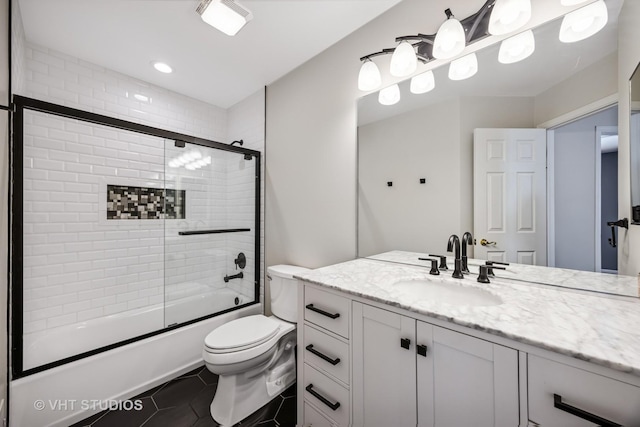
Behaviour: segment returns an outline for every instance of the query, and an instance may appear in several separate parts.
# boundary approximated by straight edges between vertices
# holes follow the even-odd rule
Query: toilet
[[[254,315],[237,319],[222,325],[208,334],[204,340],[203,359],[208,370],[219,376],[217,389],[209,410],[214,420],[223,426],[232,426],[263,406],[296,381],[296,356],[295,358],[298,284],[293,275],[311,271],[306,268],[288,265],[275,265],[267,268],[270,287],[272,316]]]

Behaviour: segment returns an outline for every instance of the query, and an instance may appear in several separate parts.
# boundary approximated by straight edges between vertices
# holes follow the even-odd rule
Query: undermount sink
[[[392,285],[392,289],[403,295],[409,296],[418,301],[425,300],[431,302],[462,306],[493,306],[502,304],[503,302],[500,298],[492,293],[479,288],[454,284],[426,280],[414,279],[412,280],[403,280],[396,282]]]

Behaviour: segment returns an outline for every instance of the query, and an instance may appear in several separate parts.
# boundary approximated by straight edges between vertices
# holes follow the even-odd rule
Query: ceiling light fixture
[[[535,39],[532,30],[529,30],[501,41],[498,58],[499,62],[503,64],[509,64],[518,62],[530,56],[535,50]]]
[[[413,45],[404,39],[395,49],[391,59],[390,70],[391,75],[398,77],[404,77],[416,72],[418,60]]]
[[[172,73],[172,67],[171,67],[167,64],[163,62],[158,61],[154,61],[150,64],[158,71],[167,74]]]
[[[491,13],[489,24],[489,32],[493,35],[502,35],[510,33],[523,27],[531,18],[531,0],[496,0],[495,5]]]
[[[587,38],[595,34],[605,26],[608,20],[608,14],[607,7],[603,0],[599,0],[595,2],[567,14],[563,19],[561,26],[559,37],[560,41],[566,43],[576,42]]]
[[[377,65],[368,58],[363,62],[360,70],[358,78],[358,86],[359,90],[363,91],[367,91],[374,90],[379,88],[381,84],[381,75]]]
[[[464,49],[466,44],[465,35],[465,31],[460,21],[457,20],[453,15],[450,9],[446,9],[445,12],[447,19],[438,29],[433,45],[433,56],[438,59],[449,59],[461,53]]]
[[[478,65],[476,53],[472,53],[455,60],[450,63],[448,76],[452,80],[463,80],[471,77],[476,74],[478,70]]]
[[[411,93],[417,94],[421,94],[429,92],[435,88],[435,80],[433,71],[430,70],[423,73],[417,75],[412,78],[410,84],[410,89]]]
[[[237,34],[253,17],[252,13],[234,0],[202,0],[196,10],[203,20],[203,21],[224,33],[230,36]]]
[[[378,100],[380,104],[385,105],[393,105],[399,102],[400,98],[399,86],[396,84],[393,85],[380,90]]]

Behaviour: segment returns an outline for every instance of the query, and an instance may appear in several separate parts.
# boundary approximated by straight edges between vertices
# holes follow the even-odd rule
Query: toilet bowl
[[[204,340],[203,357],[206,367],[212,372],[219,375],[217,390],[210,407],[212,418],[223,426],[230,426],[240,421],[259,409],[295,382],[296,374],[296,362],[297,280],[293,279],[292,274],[310,271],[306,268],[284,265],[268,267],[268,276],[271,281],[271,306],[274,316],[255,315],[237,319],[220,326],[208,334]]]

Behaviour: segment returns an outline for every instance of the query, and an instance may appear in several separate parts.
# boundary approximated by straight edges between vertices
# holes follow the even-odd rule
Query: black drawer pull
[[[622,427],[622,425],[605,419],[575,407],[562,402],[562,396],[554,393],[554,407],[561,410],[598,425],[602,427]]]
[[[426,357],[427,353],[427,346],[425,345],[418,345],[416,346],[417,352],[417,354],[422,356]]]
[[[406,338],[401,338],[400,343],[401,341],[401,347],[405,349],[409,349],[410,347],[411,340]]]
[[[331,359],[331,358],[322,353],[317,350],[315,350],[313,344],[308,344],[310,345],[306,346],[306,350],[319,357],[329,363],[335,366],[336,365],[340,362],[340,358]]]
[[[340,403],[338,402],[333,403],[331,402],[327,399],[314,390],[313,389],[313,384],[310,383],[305,389],[311,394],[334,411],[338,409],[340,407]]]
[[[306,304],[306,308],[317,313],[330,318],[333,319],[340,317],[340,313],[335,313],[333,314],[317,308],[312,304],[308,304],[307,306]]]

